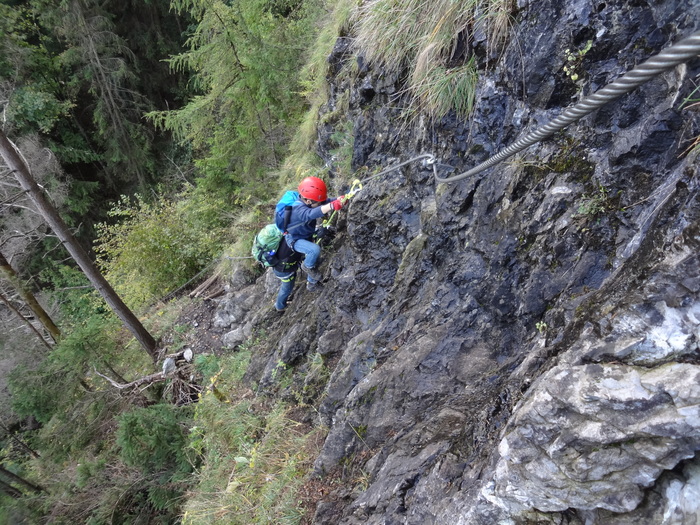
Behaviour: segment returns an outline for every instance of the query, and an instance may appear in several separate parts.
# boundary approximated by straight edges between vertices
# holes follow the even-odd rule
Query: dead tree
[[[48,343],[44,337],[30,321],[11,303],[9,299],[4,296],[4,294],[0,293],[0,302],[6,305],[8,308],[10,310],[18,316],[41,341],[47,348],[47,349],[51,350],[52,346]]]
[[[108,304],[151,357],[155,363],[157,359],[156,342],[152,335],[145,329],[137,317],[126,305],[104,277],[98,270],[86,252],[77,241],[63,220],[45,196],[42,190],[32,177],[29,169],[15,147],[1,130],[0,133],[0,153],[8,167],[41,214],[84,273]]]
[[[0,492],[3,492],[16,499],[23,496],[22,492],[10,485],[1,480],[0,481]]]
[[[5,431],[6,435],[10,437],[11,440],[23,450],[28,453],[35,458],[39,458],[40,454],[36,451],[30,447],[22,440],[17,437],[14,432],[9,429],[1,419],[0,421],[0,428]]]
[[[190,403],[196,399],[201,390],[194,379],[194,368],[192,364],[193,354],[192,350],[188,348],[177,353],[165,356],[161,372],[144,376],[128,383],[119,383],[111,378],[95,370],[96,374],[104,379],[114,387],[124,392],[132,392],[168,380],[172,380],[165,393],[170,394],[173,403],[179,406]]]
[[[44,489],[41,487],[32,483],[25,479],[0,466],[0,475],[3,476],[13,482],[17,483],[35,493],[42,492]]]
[[[0,271],[13,286],[25,303],[34,313],[36,317],[50,334],[55,342],[60,338],[61,333],[59,329],[48,314],[39,303],[33,294],[23,286],[17,274],[3,254],[0,252]]]

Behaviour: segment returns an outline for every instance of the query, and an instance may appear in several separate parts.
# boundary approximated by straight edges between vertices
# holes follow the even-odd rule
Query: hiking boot
[[[319,269],[314,268],[310,268],[306,266],[306,265],[302,263],[301,266],[302,271],[303,271],[312,279],[318,281],[322,279],[322,275],[320,271],[317,270]]]
[[[306,286],[308,291],[314,292],[318,292],[322,290],[323,286],[321,282],[317,282],[313,283],[307,281],[307,285]]]

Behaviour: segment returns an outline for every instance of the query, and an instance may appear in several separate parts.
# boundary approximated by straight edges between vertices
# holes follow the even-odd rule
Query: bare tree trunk
[[[33,492],[42,492],[44,489],[34,484],[15,474],[1,466],[0,467],[0,474],[21,485],[27,488]]]
[[[1,480],[0,481],[0,491],[5,493],[14,498],[18,498],[22,497],[22,493],[17,489],[6,483]]]
[[[136,316],[124,303],[105,278],[97,269],[84,250],[79,244],[53,206],[48,202],[42,190],[34,180],[26,164],[19,154],[17,150],[2,131],[0,131],[0,153],[7,165],[49,225],[90,281],[121,320],[152,358],[155,364],[157,360],[156,342],[154,338],[143,326]]]
[[[55,341],[59,339],[61,334],[60,330],[54,323],[48,314],[38,302],[32,293],[23,286],[17,274],[2,253],[0,253],[0,270],[15,288],[25,302],[30,308]]]
[[[149,386],[152,384],[164,381],[168,379],[168,377],[164,372],[160,372],[148,375],[126,384],[121,384],[116,382],[107,376],[95,370],[95,373],[107,381],[113,386],[119,390],[132,389],[138,388],[144,386]]]
[[[12,305],[10,301],[0,292],[0,302],[4,303],[9,309],[13,312],[26,324],[27,324],[31,331],[35,333],[45,346],[50,350],[52,349],[52,346],[46,341],[44,337],[29,320],[25,318],[19,310]]]
[[[21,440],[13,433],[10,430],[4,423],[5,422],[0,421],[0,426],[6,433],[19,447],[23,449],[35,458],[39,458],[40,457],[39,453],[34,450],[22,440]]]

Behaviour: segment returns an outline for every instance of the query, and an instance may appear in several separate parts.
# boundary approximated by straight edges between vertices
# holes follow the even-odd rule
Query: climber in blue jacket
[[[304,260],[301,264],[301,268],[307,275],[307,289],[311,291],[319,291],[322,286],[320,282],[322,275],[318,268],[321,247],[312,241],[316,228],[317,219],[334,210],[339,211],[343,205],[343,195],[333,199],[327,199],[327,189],[325,183],[319,177],[307,177],[301,181],[298,187],[299,196],[295,202],[291,204],[291,213],[285,220],[288,225],[284,238],[288,246],[295,252],[303,255]],[[294,287],[296,270],[273,268],[274,273],[282,282],[275,305],[276,310],[283,311],[287,305],[287,301]]]

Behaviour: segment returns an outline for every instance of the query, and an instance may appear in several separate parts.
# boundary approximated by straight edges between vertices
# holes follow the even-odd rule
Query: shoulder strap
[[[283,231],[285,233],[287,233],[288,228],[292,213],[292,205],[287,205],[289,206],[285,206],[284,210]]]

